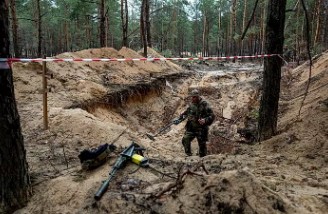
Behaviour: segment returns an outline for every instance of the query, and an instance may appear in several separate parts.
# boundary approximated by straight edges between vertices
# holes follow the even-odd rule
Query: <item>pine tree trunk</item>
[[[146,25],[147,45],[148,47],[152,47],[151,40],[151,32],[150,27],[151,29],[150,18],[150,9],[149,0],[146,0],[145,11],[145,21]]]
[[[203,11],[204,15],[203,13],[203,25],[202,40],[202,57],[205,57],[206,56],[206,52],[205,54],[206,50],[206,27],[207,23],[206,25],[207,22],[206,15],[205,11]]]
[[[222,53],[223,51],[221,47],[222,40],[221,25],[221,0],[219,2],[220,7],[217,9],[219,10],[218,13],[218,28],[217,43],[217,56],[222,56]]]
[[[164,18],[163,14],[165,13],[163,13],[164,7],[164,3],[162,0],[161,13],[161,28],[160,41],[160,45],[161,43],[160,48],[160,52],[163,52],[164,48],[164,25],[163,27],[164,23],[163,18]]]
[[[12,20],[12,30],[13,46],[15,57],[18,58],[21,56],[19,44],[18,29],[18,23],[16,13],[16,4],[15,0],[10,0],[10,8]]]
[[[143,53],[144,57],[147,57],[147,43],[146,26],[146,0],[142,0],[141,10],[140,21],[141,41],[142,39],[143,49],[144,50]]]
[[[67,52],[68,50],[68,42],[69,44],[68,39],[68,28],[67,24],[68,25],[67,21],[64,21],[63,26],[63,32],[64,36],[63,34],[64,40],[64,52]]]
[[[317,3],[318,5],[316,11],[316,25],[315,29],[314,40],[313,47],[317,47],[316,46],[318,42],[320,31],[320,22],[321,6],[321,0],[318,0]]]
[[[236,41],[235,37],[236,33],[237,20],[236,16],[237,6],[237,0],[233,0],[233,4],[232,8],[233,12],[233,17],[232,34],[232,40],[233,44],[231,45],[233,45],[232,50],[233,55],[235,56],[237,55],[236,46]],[[233,62],[235,62],[235,59],[233,59]]]
[[[100,25],[99,23],[100,40],[100,47],[106,47],[106,35],[105,18],[105,0],[100,0],[99,13]]]
[[[226,30],[225,46],[225,56],[230,56],[230,42],[229,37],[230,39],[230,32],[229,34],[230,30],[230,27],[227,27]],[[227,25],[229,25],[228,23]]]
[[[209,27],[210,23],[208,22],[207,21],[206,30],[206,36],[207,34],[206,39],[206,56],[210,56],[210,52],[209,41]]]
[[[122,37],[123,35],[122,42],[122,46],[128,47],[128,9],[127,0],[121,0],[121,13],[122,29]]]
[[[261,41],[262,39],[261,45],[261,49],[260,53],[262,54],[266,52],[264,51],[265,39],[265,20],[266,12],[265,1],[262,3],[264,4],[262,12],[262,15],[261,16],[263,17],[261,25],[262,26],[261,31],[262,29],[262,34]]]
[[[259,115],[258,134],[258,140],[260,141],[268,139],[277,133],[277,128],[278,106],[280,88],[281,72],[281,68],[282,62],[281,58],[275,56],[273,57],[265,58],[264,63],[263,88],[263,92],[261,100]],[[266,35],[266,39],[265,48],[267,53],[274,54],[282,54],[283,51],[284,35],[285,11],[286,7],[286,0],[270,0],[268,4],[267,16]]]
[[[40,0],[36,0],[37,17],[37,26],[38,34],[37,32],[38,42],[37,53],[37,57],[42,57],[42,21],[40,5]]]
[[[105,19],[105,33],[106,31],[105,36],[105,47],[108,47],[108,43],[109,44],[108,42],[109,38],[108,40],[109,36],[109,28],[110,30],[109,26],[110,28],[109,23],[110,25],[109,20],[109,18],[106,14]]]
[[[300,26],[298,21],[296,25],[295,42],[296,40],[295,45],[295,54],[296,59],[293,59],[297,61],[297,65],[299,65],[300,48],[300,28],[299,30]],[[300,10],[301,8],[299,3],[297,6],[297,15],[296,13],[297,20],[299,20],[300,14]]]
[[[92,47],[92,39],[93,41],[92,34],[92,27],[93,29],[91,18],[88,16],[86,16],[86,27],[85,25],[86,31],[86,40],[87,46],[85,47],[90,48]],[[82,46],[83,48],[83,43]]]
[[[328,25],[327,27],[328,23],[328,1],[324,1],[323,3],[324,7],[323,18],[323,23],[322,25],[323,27],[322,40],[324,44],[324,49],[327,49],[328,47]]]
[[[246,23],[247,5],[247,0],[244,0],[244,6],[243,15],[242,28],[242,32],[244,32],[245,31]],[[241,43],[241,47],[240,54],[243,55],[244,55],[245,50],[244,49],[244,40],[242,40]]]
[[[14,91],[12,71],[8,64],[0,61],[0,140],[0,202],[0,213],[10,213],[26,205],[28,196],[29,184],[29,179],[27,170],[26,153],[24,147],[23,137],[21,131],[20,122],[15,100]],[[0,1],[0,58],[5,58],[9,57],[9,40],[8,17],[8,8],[7,1]]]
[[[227,44],[228,42],[227,46],[228,44],[228,56],[231,56],[232,54],[232,49],[233,39],[232,41],[233,35],[232,37],[233,29],[233,6],[232,9],[230,16],[229,23],[229,28],[228,26],[229,31],[227,33],[228,39]]]

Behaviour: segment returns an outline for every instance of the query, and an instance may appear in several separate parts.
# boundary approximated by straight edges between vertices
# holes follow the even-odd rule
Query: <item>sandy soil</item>
[[[238,128],[254,129],[259,105],[262,64],[252,62],[234,63],[210,62],[206,65],[196,64],[182,67],[171,62],[102,62],[48,63],[47,67],[54,78],[48,80],[49,130],[43,130],[41,67],[40,63],[15,63],[13,66],[15,89],[24,137],[32,185],[31,198],[27,206],[15,213],[326,213],[328,209],[328,131],[328,71],[328,52],[314,59],[310,89],[299,115],[299,111],[307,84],[309,67],[306,63],[294,69],[286,66],[283,70],[281,99],[279,110],[279,134],[264,142],[252,144],[241,143],[243,139],[237,132]],[[200,159],[197,155],[197,142],[192,142],[193,156],[186,158],[180,141],[184,131],[184,123],[172,127],[152,141],[147,137],[146,133],[154,134],[186,108],[187,103],[186,94],[192,88],[199,88],[203,96],[213,107],[217,119],[210,129],[210,139],[208,143],[209,155]],[[131,144],[134,141],[146,149],[144,154],[151,164],[151,168],[141,168],[131,162],[119,172],[100,201],[95,201],[93,196],[107,176],[122,149]],[[100,167],[91,171],[82,171],[77,155],[83,150],[96,147],[104,143],[112,143],[117,146],[117,151],[111,154],[108,161]],[[110,48],[84,50],[73,53],[64,53],[56,57],[98,58],[105,57],[127,58],[142,57],[139,53],[126,48],[118,51]],[[152,56],[161,57],[155,51],[149,50]],[[196,70],[185,70],[193,66]]]

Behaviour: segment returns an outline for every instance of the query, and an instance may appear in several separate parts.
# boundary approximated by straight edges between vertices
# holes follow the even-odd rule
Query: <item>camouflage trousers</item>
[[[204,128],[202,129],[193,131],[189,130],[186,131],[183,137],[182,142],[185,152],[188,156],[190,156],[192,155],[191,148],[191,142],[196,138],[197,138],[199,149],[199,151],[198,152],[200,157],[203,157],[207,155],[207,150],[206,143],[208,139],[208,128]]]

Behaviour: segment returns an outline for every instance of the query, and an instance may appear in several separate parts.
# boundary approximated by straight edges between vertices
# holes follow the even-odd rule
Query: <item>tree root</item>
[[[200,168],[202,168],[206,174],[209,174],[205,167],[204,163],[199,161],[193,169],[188,168],[190,167],[185,167],[185,165],[182,165],[179,169],[177,175],[178,173],[178,177],[177,177],[175,182],[170,184],[170,185],[161,191],[155,194],[153,194],[149,197],[155,198],[159,198],[166,193],[171,191],[172,189],[172,193],[173,193],[177,192],[183,188],[183,186],[185,179],[187,176],[188,175],[204,176],[203,174],[195,172]]]

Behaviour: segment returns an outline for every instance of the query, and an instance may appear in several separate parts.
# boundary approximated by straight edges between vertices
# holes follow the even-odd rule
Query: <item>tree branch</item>
[[[94,4],[98,4],[99,3],[95,1],[81,0],[81,2],[90,3]]]
[[[241,37],[241,40],[243,40],[250,25],[252,20],[253,20],[256,9],[258,4],[258,0],[256,0],[255,6],[254,6],[251,17],[245,29],[244,30],[244,31]]]
[[[34,21],[32,22],[37,22],[37,20],[28,18],[26,18],[20,17],[22,18],[18,17],[17,19],[23,20]],[[12,18],[11,17],[11,19],[12,19]]]

